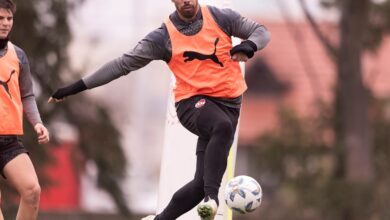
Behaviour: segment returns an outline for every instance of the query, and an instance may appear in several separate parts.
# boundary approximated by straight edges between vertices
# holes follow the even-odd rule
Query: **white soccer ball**
[[[253,211],[261,205],[262,197],[262,189],[259,183],[253,178],[248,176],[243,175],[235,177],[227,182],[225,189],[225,201],[228,207],[235,211],[236,211],[242,214],[248,213]]]

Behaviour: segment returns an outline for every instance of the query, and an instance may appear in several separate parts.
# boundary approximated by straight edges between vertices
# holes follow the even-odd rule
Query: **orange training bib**
[[[206,5],[201,7],[203,18],[203,25],[201,30],[196,34],[191,36],[187,36],[179,32],[169,18],[165,22],[170,38],[172,46],[172,58],[168,64],[176,79],[176,85],[174,89],[175,99],[176,102],[195,95],[206,95],[214,97],[229,98],[235,98],[241,95],[247,88],[245,81],[238,62],[232,60],[229,52],[232,47],[232,41],[230,36],[223,32],[213,18]]]
[[[14,47],[12,43],[8,42],[8,48],[6,54],[0,58],[0,135],[18,135],[23,134],[23,127],[22,123],[23,117],[23,110],[19,85],[19,76],[20,72],[19,61]]]

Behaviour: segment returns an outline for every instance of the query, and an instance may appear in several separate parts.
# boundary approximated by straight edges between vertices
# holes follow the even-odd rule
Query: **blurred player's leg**
[[[4,168],[4,173],[8,181],[12,184],[21,196],[19,210],[16,219],[19,220],[35,220],[37,217],[39,208],[40,192],[40,188],[35,170],[29,156],[25,153],[19,155],[9,162]]]
[[[1,209],[0,210],[0,220],[4,220],[4,219]],[[1,190],[0,192],[0,202],[1,200]]]

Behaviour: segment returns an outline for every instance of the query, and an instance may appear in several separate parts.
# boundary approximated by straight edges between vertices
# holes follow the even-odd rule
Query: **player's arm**
[[[43,124],[38,110],[35,98],[33,91],[33,88],[29,63],[26,55],[21,49],[16,47],[16,50],[20,63],[19,87],[20,91],[24,114],[29,122],[34,128],[37,134],[38,138],[38,142],[41,144],[47,143],[49,140],[49,132]]]
[[[242,16],[238,13],[230,9],[219,9],[214,7],[210,7],[211,12],[215,19],[218,24],[224,32],[230,36],[234,36],[243,39],[242,43],[232,48],[230,52],[232,59],[241,58],[236,61],[245,61],[249,58],[253,57],[255,52],[262,49],[267,45],[270,40],[270,34],[266,28],[262,25],[245,17]]]
[[[108,83],[120,77],[128,74],[145,66],[153,60],[166,60],[168,56],[167,55],[166,42],[167,42],[164,28],[160,27],[149,34],[136,45],[134,49],[111,61],[105,64],[94,72],[86,76],[70,85],[61,88],[55,91],[55,92],[49,100],[49,102],[53,100],[58,101],[62,101],[65,97],[76,94],[85,90],[94,88]]]

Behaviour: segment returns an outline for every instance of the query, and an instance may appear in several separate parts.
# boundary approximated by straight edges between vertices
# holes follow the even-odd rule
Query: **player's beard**
[[[191,19],[194,18],[198,9],[199,5],[197,2],[195,5],[187,4],[183,5],[181,8],[177,8],[177,9],[181,16],[187,19]]]

